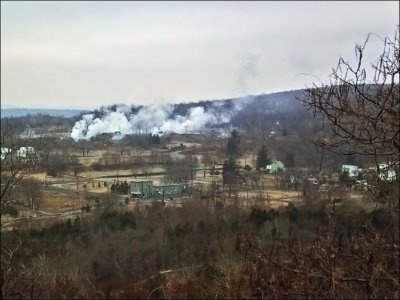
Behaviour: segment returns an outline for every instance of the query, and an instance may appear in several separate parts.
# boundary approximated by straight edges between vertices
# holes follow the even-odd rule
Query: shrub
[[[94,171],[101,171],[103,169],[101,164],[99,163],[93,163],[91,166]]]
[[[19,213],[17,209],[13,206],[5,206],[3,212],[5,214],[7,214],[11,216],[12,217],[17,217]]]

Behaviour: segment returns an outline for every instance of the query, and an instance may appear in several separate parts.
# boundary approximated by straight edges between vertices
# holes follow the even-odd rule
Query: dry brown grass
[[[59,193],[51,191],[45,191],[43,200],[41,205],[40,210],[45,211],[51,213],[59,213],[68,210],[73,209],[71,208],[79,209],[84,206],[89,202],[83,196],[75,195],[68,195],[63,193]]]

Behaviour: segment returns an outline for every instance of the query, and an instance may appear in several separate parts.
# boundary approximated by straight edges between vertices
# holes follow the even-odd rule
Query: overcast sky
[[[15,2],[1,1],[1,103],[24,107],[94,108],[115,103],[136,104],[165,103],[227,98],[239,95],[265,93],[302,88],[316,79],[298,73],[311,73],[325,80],[341,54],[344,58],[354,58],[354,44],[363,42],[369,33],[392,37],[399,22],[399,1],[375,2],[296,2],[105,2]],[[382,48],[382,42],[374,37],[369,44],[369,57],[376,57]]]

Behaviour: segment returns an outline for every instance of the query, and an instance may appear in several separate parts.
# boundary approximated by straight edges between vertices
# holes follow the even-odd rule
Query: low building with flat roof
[[[152,180],[142,180],[138,181],[130,181],[130,193],[132,197],[137,197],[135,198],[144,197],[150,197],[154,195],[154,191],[153,182]]]
[[[166,196],[179,195],[183,193],[186,189],[186,183],[178,183],[166,184],[154,185],[152,180],[137,180],[135,181],[130,181],[130,196],[137,198],[146,198],[156,196]]]
[[[178,184],[168,184],[158,185],[154,186],[155,190],[158,195],[162,195],[166,196],[177,195],[182,194],[186,189],[186,185],[181,183],[176,183]]]

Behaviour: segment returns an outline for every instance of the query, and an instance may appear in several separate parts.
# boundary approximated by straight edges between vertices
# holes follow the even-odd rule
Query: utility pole
[[[77,191],[76,192],[78,197],[79,193],[79,178],[80,177],[76,176],[77,182]],[[72,200],[73,208],[73,215],[74,213],[74,196]]]

